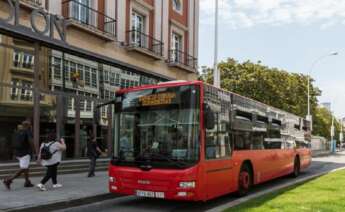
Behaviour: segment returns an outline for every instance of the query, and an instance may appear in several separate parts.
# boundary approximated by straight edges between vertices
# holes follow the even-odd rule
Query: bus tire
[[[294,166],[292,174],[292,177],[297,178],[299,176],[300,172],[300,161],[299,156],[296,156],[294,160]]]
[[[248,194],[249,191],[253,183],[252,178],[252,172],[251,168],[248,163],[246,163],[242,164],[239,174],[237,196],[242,197]]]

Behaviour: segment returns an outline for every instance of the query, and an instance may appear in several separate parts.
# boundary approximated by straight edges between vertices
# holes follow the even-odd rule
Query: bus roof
[[[214,86],[199,80],[189,81],[181,80],[177,80],[175,81],[170,81],[164,82],[154,85],[146,85],[118,90],[118,91],[115,93],[120,94],[137,91],[148,89],[151,89],[163,87],[171,87],[187,85],[206,85],[212,87],[221,91],[224,92],[232,94],[242,98],[248,100],[248,102],[252,102],[262,106],[265,107],[269,108],[273,110],[273,112],[277,112],[291,116],[295,118],[300,118],[304,120],[304,118],[283,110],[261,102],[241,95],[236,93],[219,88],[214,87]]]

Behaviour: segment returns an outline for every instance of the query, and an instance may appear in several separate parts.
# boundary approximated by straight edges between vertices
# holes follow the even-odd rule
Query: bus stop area
[[[56,210],[69,211],[101,211],[106,208],[110,208],[122,211],[137,211],[139,210],[156,211],[192,210],[197,211],[220,211],[256,197],[275,191],[282,188],[306,181],[311,179],[328,173],[333,170],[345,167],[345,152],[338,152],[337,154],[313,158],[313,162],[310,168],[300,175],[302,176],[295,179],[288,177],[284,177],[256,187],[249,196],[242,198],[237,198],[233,195],[228,195],[203,203],[182,202],[159,200],[154,200],[131,197],[123,197],[119,198],[113,194],[109,194],[108,189],[108,176],[107,172],[97,172],[95,178],[87,178],[85,173],[77,174],[62,175],[58,176],[58,181],[62,183],[64,187],[59,189],[53,190],[48,184],[48,191],[42,192],[35,188],[23,188],[24,180],[20,179],[14,182],[12,190],[8,191],[2,184],[0,187],[0,211],[52,211]],[[31,177],[32,183],[38,183],[42,177]]]

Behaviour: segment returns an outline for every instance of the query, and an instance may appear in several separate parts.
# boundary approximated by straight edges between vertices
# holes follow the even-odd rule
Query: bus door
[[[234,167],[232,159],[231,161],[232,149],[230,137],[230,133],[227,129],[228,129],[227,123],[218,119],[218,114],[215,115],[216,119],[215,124],[213,129],[206,129],[205,146],[205,182],[206,186],[207,198],[212,198],[233,191],[235,183],[233,173],[234,175],[233,169]]]

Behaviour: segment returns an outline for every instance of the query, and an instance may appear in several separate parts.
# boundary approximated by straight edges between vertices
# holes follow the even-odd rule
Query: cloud
[[[276,26],[288,24],[298,24],[302,25],[319,24],[321,29],[324,29],[339,24],[345,25],[345,0],[219,0],[220,7],[220,21],[234,29],[251,27],[259,25],[267,25]],[[214,20],[215,2],[214,0],[200,0],[201,19],[201,23],[212,24]]]

